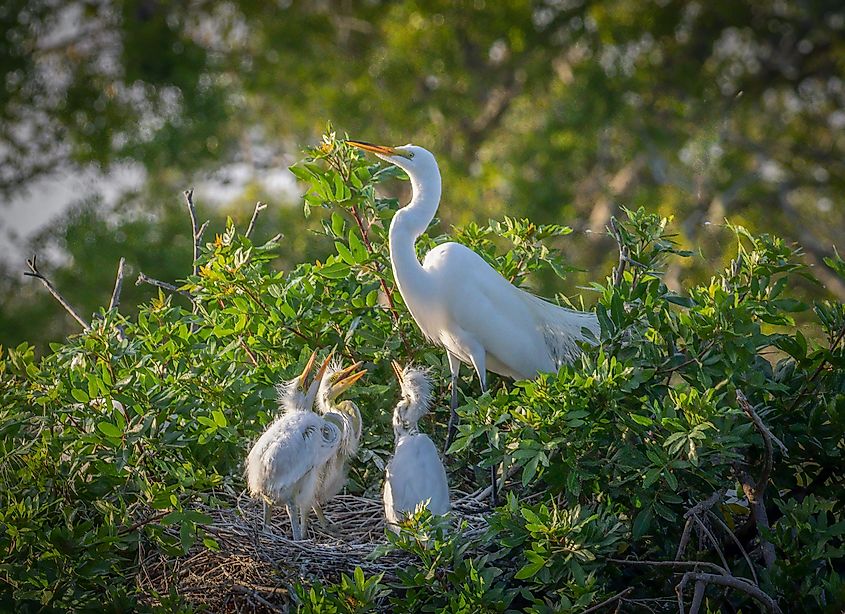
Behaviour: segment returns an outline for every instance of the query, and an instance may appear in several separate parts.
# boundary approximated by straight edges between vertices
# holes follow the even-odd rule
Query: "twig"
[[[259,201],[258,201],[255,206],[251,219],[244,235],[245,237],[249,238],[254,230],[255,224],[257,219],[260,212],[261,211],[267,208],[267,205]]]
[[[672,561],[656,561],[648,560],[624,559],[607,558],[608,562],[616,563],[635,566],[674,567],[696,567],[700,566],[709,568],[721,574],[729,576],[727,570],[717,564],[706,561],[682,561],[678,560]]]
[[[825,366],[828,362],[828,358],[826,356],[820,363],[810,378],[803,382],[794,400],[787,411],[787,414],[792,413],[801,400],[808,392],[807,388],[820,374]],[[830,346],[830,352],[833,352],[845,336],[845,328],[844,326]]]
[[[697,614],[699,611],[702,604],[706,586],[705,582],[701,580],[695,582],[693,599],[690,608],[690,614]]]
[[[620,601],[626,596],[634,590],[633,587],[629,587],[600,603],[585,610],[584,610],[582,614],[588,614],[598,610],[605,606],[610,604],[618,600]]]
[[[117,309],[120,304],[120,298],[125,272],[125,258],[121,257],[119,261],[115,283],[108,310]]]
[[[683,555],[690,538],[693,521],[692,517],[687,518],[679,543],[677,551],[675,557],[676,560],[680,560]]]
[[[264,606],[275,612],[283,612],[285,611],[273,604],[258,594],[258,592],[240,584],[233,584],[232,589],[237,592],[241,593],[253,598]]]
[[[394,301],[385,281],[379,274],[378,276],[380,285],[382,290],[385,295],[390,311],[406,352],[410,356],[414,355],[408,342],[401,328],[400,319]],[[353,204],[351,208],[351,212],[356,222],[367,252],[372,256],[376,255],[368,238],[368,234],[356,206]],[[375,264],[376,270],[380,273],[382,269],[380,262],[376,261]]]
[[[679,596],[679,600],[683,600],[681,596],[684,588],[687,582],[691,581],[708,583],[735,589],[746,593],[761,603],[771,612],[778,614],[782,614],[781,610],[773,598],[763,591],[746,580],[723,574],[720,575],[691,571],[684,574],[681,581],[676,588],[676,592]]]
[[[745,549],[737,537],[727,526],[712,510],[707,510],[712,520],[716,521],[719,525],[732,539],[735,544],[740,550],[748,565],[752,575],[755,584],[759,585],[759,581],[753,563]]]
[[[732,574],[729,565],[724,554],[712,532],[709,529],[703,522],[697,514],[692,517],[699,526],[700,530],[709,538],[721,561],[730,576]]]
[[[774,545],[764,538],[761,528],[769,529],[769,523],[765,506],[765,492],[773,466],[773,450],[772,441],[776,439],[762,421],[741,391],[737,389],[736,394],[739,405],[751,419],[763,438],[765,449],[764,462],[760,477],[756,482],[745,471],[739,473],[744,493],[749,503],[756,526],[766,567],[770,567],[774,564],[776,557]],[[778,441],[779,445],[784,449],[783,444]]]
[[[24,272],[25,276],[33,277],[40,280],[51,294],[62,306],[86,331],[90,329],[90,326],[58,291],[49,279],[39,272],[37,268],[37,255],[33,255],[32,259],[27,259],[26,263],[31,272]]]
[[[188,209],[192,230],[193,251],[192,270],[193,275],[197,275],[198,270],[198,266],[197,262],[199,257],[200,245],[201,236],[197,225],[196,208],[193,201],[193,189],[184,190],[184,195]],[[203,231],[205,227],[204,224],[203,227]]]
[[[612,282],[614,286],[618,287],[621,283],[623,279],[625,268],[630,260],[630,251],[627,245],[625,245],[620,231],[617,225],[615,217],[611,216],[610,221],[610,230],[612,235],[617,243],[619,250],[619,260],[617,265],[612,272]]]
[[[719,489],[704,501],[697,504],[691,508],[684,514],[684,518],[689,518],[703,511],[709,510],[724,494],[724,489]]]
[[[140,272],[134,285],[138,286],[144,283],[169,291],[169,292],[181,294],[193,301],[193,298],[190,293],[172,284],[149,277],[142,272]]]

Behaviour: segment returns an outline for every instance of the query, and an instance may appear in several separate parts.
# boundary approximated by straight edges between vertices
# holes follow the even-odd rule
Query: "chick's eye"
[[[332,438],[332,431],[329,427],[325,426],[322,429],[322,434],[325,439],[329,439]]]

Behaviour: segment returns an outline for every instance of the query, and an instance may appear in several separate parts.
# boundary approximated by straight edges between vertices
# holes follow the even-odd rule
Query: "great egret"
[[[486,391],[486,370],[515,379],[531,378],[542,372],[555,372],[562,364],[573,362],[580,354],[579,342],[590,340],[584,330],[598,337],[599,326],[596,314],[567,309],[546,301],[511,284],[481,257],[466,246],[452,242],[442,244],[429,251],[421,265],[415,250],[416,239],[425,231],[436,213],[441,195],[441,178],[435,157],[424,148],[410,144],[400,147],[381,146],[357,141],[346,141],[351,145],[370,152],[405,171],[411,180],[412,196],[410,203],[395,214],[389,228],[389,249],[393,272],[401,295],[411,314],[425,336],[446,349],[450,367],[452,391],[447,450],[453,439],[456,428],[457,386],[461,361],[473,366],[480,381],[482,392]],[[496,502],[496,468],[492,467],[492,500]]]
[[[395,451],[387,467],[383,497],[387,526],[396,533],[403,516],[415,510],[422,503],[434,514],[443,515],[450,511],[450,503],[447,476],[436,449],[430,438],[419,431],[418,420],[428,411],[431,398],[431,384],[424,370],[408,366],[404,370],[394,361],[392,366],[400,385],[401,399],[394,409],[393,424],[395,439]]]
[[[352,401],[346,400],[336,403],[337,397],[345,391],[366,374],[366,370],[355,371],[363,364],[358,362],[344,369],[336,362],[331,362],[322,378],[317,395],[317,407],[326,419],[330,419],[341,426],[341,438],[338,448],[321,469],[314,510],[323,526],[328,526],[321,506],[333,498],[344,486],[347,480],[347,463],[357,452],[362,430],[362,421],[359,409]]]
[[[246,476],[250,494],[264,501],[264,524],[269,523],[273,504],[285,503],[290,520],[294,540],[301,540],[305,533],[308,515],[315,502],[321,469],[340,447],[342,425],[331,416],[322,417],[311,410],[329,360],[324,362],[306,391],[307,377],[314,365],[315,353],[311,357],[302,374],[281,388],[280,399],[284,414],[269,426],[249,451],[246,464]]]

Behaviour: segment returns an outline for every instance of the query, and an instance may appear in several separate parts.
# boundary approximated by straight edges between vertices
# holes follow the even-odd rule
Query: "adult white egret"
[[[358,362],[344,369],[336,362],[331,362],[322,378],[317,395],[317,407],[324,417],[340,425],[341,434],[340,443],[336,451],[321,468],[314,510],[323,526],[329,526],[322,511],[322,505],[326,503],[342,490],[347,480],[347,463],[357,452],[362,430],[362,421],[359,409],[352,401],[347,400],[336,402],[337,397],[345,391],[366,374],[366,370],[358,370],[363,363]]]
[[[321,469],[337,451],[341,442],[341,425],[329,416],[323,417],[311,411],[328,361],[324,362],[306,391],[307,377],[314,365],[315,353],[311,357],[302,374],[281,388],[280,400],[284,414],[270,425],[251,448],[246,461],[246,477],[250,494],[263,500],[265,525],[269,522],[274,504],[282,503],[286,506],[291,524],[293,538],[298,541],[305,535],[308,515],[315,502]]]
[[[449,493],[446,473],[434,445],[429,437],[419,431],[418,420],[428,411],[431,400],[431,384],[424,370],[407,366],[404,370],[394,361],[392,366],[400,385],[401,398],[394,410],[393,421],[395,440],[395,452],[387,466],[383,497],[387,527],[397,533],[403,517],[423,503],[433,514],[442,515],[450,511]]]
[[[389,249],[393,272],[401,295],[411,314],[425,336],[446,349],[450,367],[452,392],[447,448],[453,440],[456,427],[457,388],[460,362],[468,363],[476,370],[483,393],[486,389],[486,370],[515,379],[531,378],[542,372],[555,372],[562,364],[574,361],[580,354],[579,342],[590,340],[585,330],[598,337],[599,326],[596,314],[567,309],[546,301],[511,284],[481,257],[466,246],[452,242],[442,244],[429,251],[421,265],[415,250],[416,239],[425,231],[436,213],[441,195],[441,177],[435,157],[424,148],[410,144],[400,147],[380,146],[358,141],[346,141],[351,145],[370,152],[405,171],[411,180],[412,196],[410,203],[395,214],[389,229]],[[492,467],[492,500],[496,502],[496,468]]]

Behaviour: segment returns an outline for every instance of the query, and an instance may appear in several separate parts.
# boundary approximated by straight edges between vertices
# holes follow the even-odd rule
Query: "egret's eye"
[[[407,152],[407,156],[409,159],[413,159],[415,155],[414,152]]]

